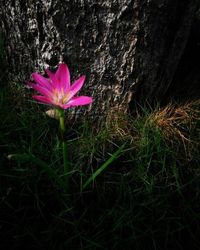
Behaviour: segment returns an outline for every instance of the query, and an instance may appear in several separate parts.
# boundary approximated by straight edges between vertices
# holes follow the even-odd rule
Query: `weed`
[[[144,109],[134,117],[116,112],[109,114],[105,123],[97,129],[93,123],[85,118],[82,122],[75,124],[66,124],[68,130],[67,136],[70,161],[73,162],[72,181],[72,190],[71,194],[66,193],[59,182],[62,171],[61,157],[62,153],[58,141],[57,122],[46,115],[46,106],[38,106],[27,100],[22,88],[13,85],[12,89],[8,88],[3,90],[0,94],[0,120],[0,147],[1,151],[0,166],[0,212],[0,226],[1,248],[21,249],[28,244],[30,249],[114,249],[199,249],[200,243],[199,238],[200,226],[199,221],[200,213],[199,206],[200,202],[199,183],[200,174],[199,165],[200,161],[199,154],[200,129],[199,116],[199,101],[176,106],[171,104],[166,107],[153,110]],[[6,158],[10,154],[21,154],[21,159],[17,162]],[[80,192],[82,186],[86,187]]]

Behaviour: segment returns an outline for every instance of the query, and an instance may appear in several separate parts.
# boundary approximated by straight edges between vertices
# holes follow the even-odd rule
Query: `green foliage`
[[[158,108],[152,111],[144,110],[135,117],[120,116],[110,119],[112,123],[106,123],[97,129],[93,123],[87,120],[74,125],[66,123],[69,133],[65,135],[68,139],[69,156],[73,169],[70,177],[72,190],[70,194],[63,189],[62,168],[62,153],[57,132],[59,122],[46,116],[47,106],[40,106],[24,97],[23,89],[14,87],[0,92],[0,145],[1,149],[0,166],[0,194],[1,198],[0,213],[1,225],[0,229],[1,245],[2,249],[21,249],[28,244],[30,249],[139,249],[199,249],[200,244],[199,237],[199,210],[200,198],[199,194],[200,162],[199,150],[200,132],[199,113],[200,107],[199,102],[176,107],[169,106],[165,109]],[[81,187],[85,187],[81,193]],[[18,157],[17,161],[13,159]]]
[[[92,182],[96,179],[96,177],[102,173],[102,171],[103,171],[112,163],[123,153],[123,149],[125,145],[125,144],[121,146],[117,151],[112,154],[111,155],[106,162],[101,165],[92,175],[88,180],[84,183],[83,188],[84,189]]]

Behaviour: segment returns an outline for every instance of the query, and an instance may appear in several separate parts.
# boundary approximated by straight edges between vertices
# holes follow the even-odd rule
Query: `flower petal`
[[[35,82],[44,87],[49,88],[51,87],[51,85],[50,81],[46,78],[37,73],[33,73],[32,76]]]
[[[45,69],[45,70],[49,77],[51,81],[53,86],[56,87],[58,84],[57,77],[56,79],[55,73],[54,73],[48,69]]]
[[[58,86],[56,87],[61,88],[62,88],[66,91],[68,91],[70,87],[70,73],[68,68],[66,64],[62,63],[60,64],[59,64],[58,68],[55,74],[56,78],[58,82]]]
[[[63,105],[63,108],[66,109],[70,107],[76,106],[80,106],[87,105],[91,103],[93,102],[91,101],[93,101],[91,97],[85,96],[78,96],[80,97],[75,97],[70,100],[67,104]]]
[[[41,94],[47,97],[51,97],[49,98],[53,97],[53,95],[52,91],[51,91],[45,87],[43,87],[38,84],[34,84],[29,82],[28,85]]]
[[[35,98],[34,99],[42,103],[44,103],[54,105],[54,103],[52,103],[52,101],[48,98],[44,96],[35,95],[31,97]]]
[[[84,83],[86,77],[84,75],[82,76],[74,82],[70,89],[69,94],[69,99],[70,99],[80,90]]]

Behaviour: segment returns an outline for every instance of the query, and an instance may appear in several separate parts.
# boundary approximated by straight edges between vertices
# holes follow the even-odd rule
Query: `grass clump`
[[[12,90],[7,88],[0,93],[1,119],[0,145],[1,149],[0,168],[1,197],[0,204],[0,217],[1,225],[0,230],[1,244],[2,248],[21,249],[28,244],[30,249],[140,249],[199,249],[200,244],[199,237],[200,228],[199,221],[200,212],[199,180],[200,176],[199,165],[200,161],[199,150],[200,133],[199,114],[199,101],[192,102],[182,105],[171,105],[153,110],[144,109],[135,116],[125,115],[118,112],[111,112],[104,123],[98,129],[92,121],[87,120],[74,124],[66,124],[68,132],[65,136],[68,138],[69,155],[73,168],[71,175],[71,193],[66,193],[50,175],[34,161],[28,162],[24,159],[19,162],[7,159],[9,154],[30,154],[42,160],[47,166],[53,170],[53,175],[60,177],[62,167],[61,150],[59,144],[59,134],[57,134],[57,121],[46,116],[46,106],[39,106],[25,98],[22,90],[13,86]],[[109,166],[102,165],[123,145],[120,154]],[[99,173],[81,192],[81,188],[97,170],[101,169]]]

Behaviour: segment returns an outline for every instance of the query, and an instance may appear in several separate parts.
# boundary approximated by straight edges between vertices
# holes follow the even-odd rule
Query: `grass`
[[[94,123],[86,118],[82,121],[74,124],[66,124],[68,133],[64,136],[68,138],[69,155],[73,170],[70,174],[70,193],[66,192],[58,182],[62,176],[62,152],[59,145],[58,122],[54,119],[50,119],[46,114],[47,106],[38,105],[24,94],[28,92],[17,85],[2,89],[0,96],[0,147],[1,151],[0,166],[0,236],[2,249],[21,249],[25,247],[31,249],[143,249],[200,249],[200,211],[199,207],[200,201],[200,157],[199,153],[200,129],[200,101],[195,101],[181,105],[170,104],[162,108],[158,107],[153,110],[144,108],[134,116],[122,114],[116,111],[109,114],[105,122],[97,129]],[[11,154],[21,154],[21,158],[17,160],[7,158]],[[40,159],[45,165],[40,164],[35,159]],[[29,156],[37,157],[32,160],[25,157]],[[47,168],[51,169],[49,174]]]

